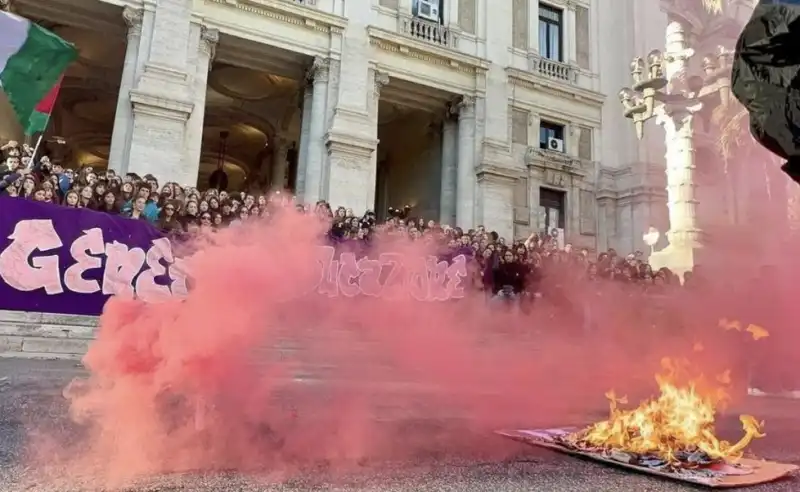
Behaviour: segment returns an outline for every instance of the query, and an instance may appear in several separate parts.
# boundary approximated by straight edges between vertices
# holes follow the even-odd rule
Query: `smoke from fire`
[[[599,288],[581,281],[549,276],[543,282],[545,294],[528,315],[487,308],[483,295],[470,293],[469,278],[460,279],[468,295],[452,301],[421,301],[409,295],[364,296],[327,295],[314,288],[324,269],[319,246],[323,228],[317,219],[289,211],[277,215],[268,223],[223,230],[186,261],[193,283],[188,298],[148,304],[119,298],[108,301],[97,337],[83,361],[91,376],[66,390],[72,418],[86,431],[80,440],[37,435],[31,439],[34,456],[48,450],[48,463],[68,463],[71,469],[94,473],[111,483],[159,473],[193,470],[264,470],[285,476],[322,464],[334,472],[350,470],[370,460],[405,459],[428,455],[498,457],[509,451],[506,444],[491,436],[492,429],[584,423],[605,414],[604,393],[612,387],[634,399],[654,392],[653,378],[663,357],[688,357],[696,369],[714,375],[730,370],[736,399],[741,398],[750,378],[763,385],[790,385],[795,338],[790,321],[798,315],[792,289],[796,264],[789,232],[785,177],[766,174],[756,166],[740,166],[733,186],[720,158],[703,164],[707,188],[720,197],[734,190],[739,199],[738,223],[729,210],[705,216],[703,224],[708,232],[703,267],[695,273],[696,287],[658,300],[658,307],[611,282]],[[376,242],[369,257],[396,252],[404,258],[425,258],[431,253],[418,245]],[[771,336],[759,340],[718,323],[723,318],[766,327]],[[584,324],[587,304],[592,306],[590,329]],[[740,214],[749,214],[759,222],[744,220]],[[768,157],[754,149],[751,156]]]

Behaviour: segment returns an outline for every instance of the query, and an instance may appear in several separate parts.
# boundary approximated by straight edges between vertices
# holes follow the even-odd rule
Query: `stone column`
[[[458,151],[458,132],[457,109],[452,105],[448,105],[446,116],[442,126],[441,180],[440,203],[440,224],[454,225],[456,221],[456,200]]]
[[[305,184],[308,154],[310,125],[312,110],[313,86],[311,81],[306,79],[303,95],[302,106],[300,145],[298,155],[298,163],[296,171],[295,190],[295,195],[302,199],[305,195]]]
[[[210,71],[215,54],[216,46],[219,40],[219,31],[215,29],[209,29],[204,26],[198,26],[198,48],[196,52],[194,75],[191,82],[194,108],[187,122],[186,157],[186,168],[194,168],[198,174],[202,152],[204,121],[206,102],[208,75]]]
[[[108,167],[120,174],[125,174],[127,170],[127,158],[133,122],[133,116],[130,93],[134,87],[136,79],[142,28],[143,14],[141,10],[126,6],[123,10],[123,18],[128,26],[127,37],[127,44],[115,115],[114,124],[110,148]]]
[[[476,120],[475,115],[475,99],[470,96],[464,96],[459,103],[458,136],[457,186],[456,191],[456,225],[465,230],[474,227],[474,209],[476,180],[475,169],[475,140],[474,136]]]
[[[379,144],[378,135],[379,105],[381,89],[389,83],[389,76],[385,73],[373,70],[374,74],[374,81],[373,90],[370,95],[371,99],[368,105],[369,114],[373,129],[373,139]],[[375,207],[375,198],[377,175],[377,159],[378,155],[377,151],[371,154],[369,163],[368,192],[366,200],[366,206],[369,210]]]
[[[288,168],[287,155],[290,144],[289,140],[281,136],[277,136],[273,144],[272,164],[271,173],[271,178],[270,182],[273,189],[279,190],[283,191],[286,187],[287,170]]]
[[[329,74],[329,66],[327,60],[317,57],[309,71],[308,77],[313,80],[312,99],[307,153],[306,160],[304,198],[304,202],[312,204],[319,200],[321,196],[321,191],[324,157],[323,153],[325,149],[324,142],[327,86]]]

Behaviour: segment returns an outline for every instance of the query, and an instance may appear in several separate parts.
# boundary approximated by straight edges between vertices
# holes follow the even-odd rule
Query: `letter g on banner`
[[[6,284],[17,290],[29,292],[42,288],[50,295],[61,294],[64,290],[60,279],[59,260],[57,255],[30,257],[37,250],[44,252],[59,248],[64,245],[53,227],[52,220],[44,219],[42,220],[22,220],[17,223],[13,232],[8,238],[12,240],[11,244],[0,253],[0,276]]]

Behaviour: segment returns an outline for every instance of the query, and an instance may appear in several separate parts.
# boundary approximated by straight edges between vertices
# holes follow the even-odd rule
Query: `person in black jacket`
[[[745,26],[738,40],[732,66],[732,92],[749,112],[751,132],[756,140],[773,153],[786,160],[782,168],[794,181],[800,183],[800,0],[761,0],[754,10],[750,20]]]
[[[522,294],[525,288],[525,283],[527,272],[524,266],[515,259],[513,251],[509,250],[505,250],[500,260],[495,266],[492,271],[494,300],[515,300]]]

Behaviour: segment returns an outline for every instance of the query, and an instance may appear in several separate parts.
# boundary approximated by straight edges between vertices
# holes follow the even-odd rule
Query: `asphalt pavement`
[[[446,492],[511,492],[521,491],[570,492],[635,491],[639,492],[682,491],[700,489],[665,480],[627,472],[507,441],[506,458],[486,461],[453,456],[442,453],[412,462],[366,462],[361,469],[333,481],[323,473],[312,473],[278,483],[266,478],[268,472],[243,475],[236,472],[175,475],[150,479],[124,489],[128,492],[253,492],[348,491]],[[71,362],[0,359],[0,492],[87,492],[101,489],[47,483],[34,469],[27,467],[20,454],[25,437],[22,421],[65,422],[64,403],[60,395],[61,389],[71,378],[82,374],[82,369]],[[734,413],[741,411],[751,412],[767,421],[766,437],[755,442],[751,449],[757,456],[772,460],[800,464],[800,402],[754,397],[720,420],[718,430],[735,438],[740,432],[740,425]],[[748,489],[754,491],[800,491],[800,477]],[[484,435],[470,438],[498,440],[496,435]]]

